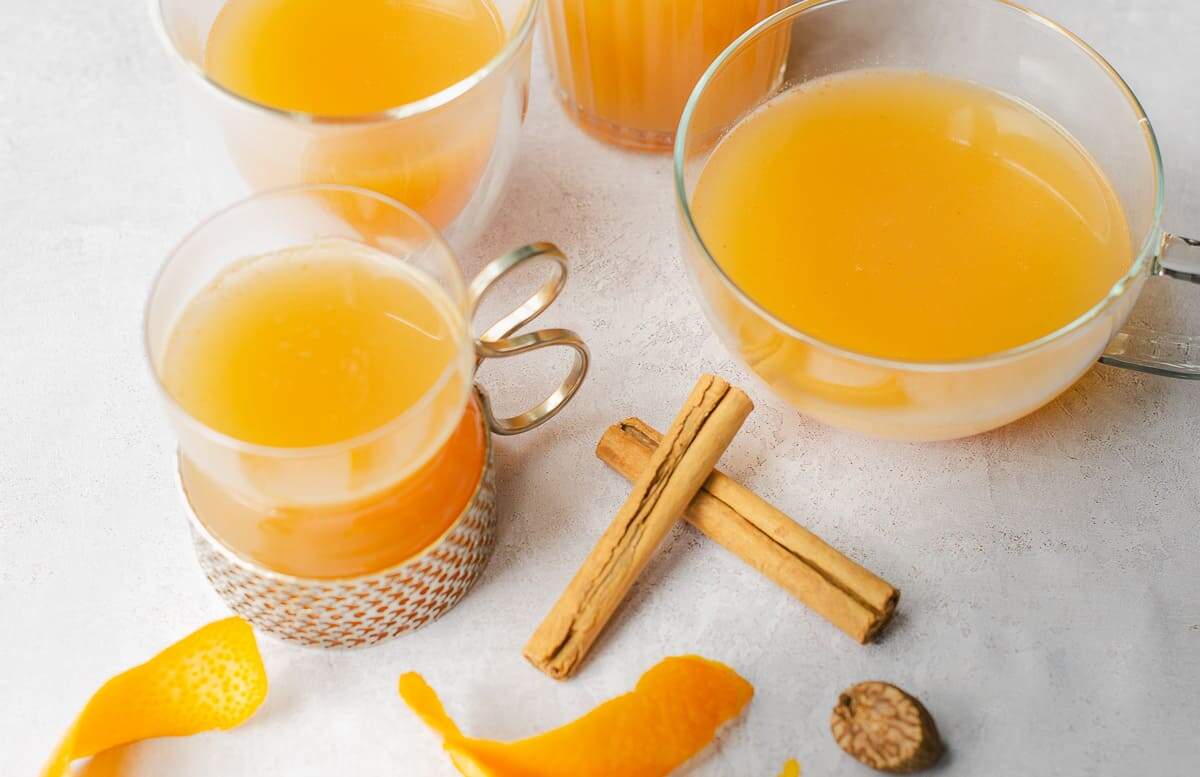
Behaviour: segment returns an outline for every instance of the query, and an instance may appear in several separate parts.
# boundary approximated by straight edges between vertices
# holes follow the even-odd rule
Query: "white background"
[[[511,739],[560,724],[631,686],[640,673],[665,655],[693,651],[730,663],[757,686],[753,705],[690,773],[770,777],[790,755],[813,777],[867,773],[833,746],[826,722],[838,690],[856,681],[882,677],[925,699],[952,749],[945,775],[1193,775],[1200,766],[1200,386],[1099,367],[1042,412],[999,431],[955,443],[912,445],[875,442],[817,426],[766,393],[735,366],[711,334],[679,273],[668,157],[621,153],[581,135],[554,105],[539,57],[523,146],[506,200],[482,247],[463,258],[469,272],[498,250],[535,239],[553,239],[571,255],[576,273],[552,319],[578,329],[593,347],[594,371],[571,409],[539,433],[499,443],[502,522],[497,554],[477,589],[450,615],[418,634],[360,653],[309,652],[262,640],[272,691],[256,718],[237,731],[136,745],[126,759],[135,775],[450,775],[438,743],[396,698],[396,678],[405,669],[423,672],[470,734]],[[91,692],[105,679],[225,612],[195,564],[172,479],[172,443],[140,354],[140,315],[150,278],[171,244],[215,206],[195,186],[167,58],[154,38],[141,1],[0,0],[0,775],[33,774]],[[722,466],[903,590],[902,612],[881,645],[860,647],[688,527],[673,533],[576,680],[554,684],[524,662],[520,648],[621,502],[628,486],[593,457],[592,448],[607,423],[634,413],[664,427],[700,372],[713,369],[750,388],[759,406]],[[1200,6],[1186,0],[1041,0],[1037,6],[1092,41],[1131,82],[1157,126],[1168,168],[1168,228],[1200,233]],[[541,361],[484,376],[499,394],[550,385],[556,365]],[[1200,292],[1175,283],[1198,303],[1171,311],[1197,328]]]

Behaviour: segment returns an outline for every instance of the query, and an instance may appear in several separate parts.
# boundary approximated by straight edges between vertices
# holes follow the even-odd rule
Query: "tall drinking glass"
[[[1028,414],[1066,389],[1099,359],[1106,363],[1175,377],[1200,378],[1200,337],[1123,327],[1146,280],[1151,274],[1200,281],[1200,243],[1162,231],[1163,186],[1160,153],[1148,119],[1129,87],[1099,54],[1066,29],[1007,0],[828,0],[791,6],[752,28],[728,48],[704,74],[683,113],[675,149],[676,188],[682,246],[686,265],[710,322],[727,347],[778,394],[806,414],[829,424],[880,437],[907,440],[950,439],[989,430]],[[723,271],[717,253],[693,219],[692,200],[698,179],[715,147],[746,117],[781,92],[822,76],[880,67],[914,69],[973,82],[1018,99],[1042,111],[1082,143],[1113,186],[1130,227],[1129,268],[1102,299],[1075,320],[1048,335],[1006,351],[957,362],[920,362],[881,358],[838,347],[781,321],[748,295]],[[752,83],[740,90],[744,65],[788,45],[791,53],[781,84],[764,94]]]
[[[543,31],[556,84],[557,94],[566,112],[586,131],[609,142],[638,149],[663,150],[670,148],[681,111],[698,78],[717,55],[744,30],[794,0],[547,0],[543,25]],[[786,49],[764,49],[738,63],[740,88],[765,91],[777,80]]]

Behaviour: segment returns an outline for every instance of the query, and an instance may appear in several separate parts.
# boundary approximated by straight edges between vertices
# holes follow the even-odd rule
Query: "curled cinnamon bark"
[[[695,527],[793,595],[860,643],[871,641],[890,621],[899,599],[899,590],[853,561],[740,484],[718,471],[713,471],[686,510],[686,517]],[[628,479],[637,478],[649,463],[650,454],[662,436],[642,420],[630,418],[609,428],[597,447],[597,457]]]
[[[629,496],[572,581],[526,645],[524,655],[534,665],[555,679],[564,679],[573,674],[661,542],[709,476],[720,457],[754,407],[745,393],[718,377],[706,374],[699,380],[686,403],[667,432],[648,454]]]

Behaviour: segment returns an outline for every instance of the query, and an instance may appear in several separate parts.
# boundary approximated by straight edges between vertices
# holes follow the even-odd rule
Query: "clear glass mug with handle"
[[[506,32],[504,44],[486,65],[460,81],[430,96],[369,115],[329,116],[277,109],[231,92],[206,75],[204,60],[209,33],[226,0],[152,0],[151,12],[167,52],[180,68],[186,119],[199,165],[197,175],[218,201],[228,201],[256,191],[301,184],[342,184],[378,191],[417,210],[437,228],[455,249],[464,249],[476,240],[492,217],[516,157],[519,135],[527,108],[533,28],[541,0],[492,0]]]
[[[456,255],[431,224],[410,208],[375,192],[335,185],[295,186],[259,193],[217,213],[187,235],[169,255],[151,289],[144,317],[145,354],[178,442],[179,484],[201,568],[230,607],[269,633],[300,644],[333,647],[372,644],[418,627],[443,613],[461,599],[486,564],[495,540],[497,505],[492,435],[516,435],[539,427],[566,406],[583,383],[588,367],[588,348],[574,332],[559,328],[519,332],[548,309],[564,288],[567,272],[564,254],[547,242],[522,246],[489,262],[469,284],[462,276]],[[222,283],[248,259],[324,245],[341,257],[365,252],[424,291],[445,318],[439,337],[452,355],[411,404],[370,430],[316,445],[267,444],[239,438],[207,422],[180,396],[169,365],[172,339],[187,310],[204,291]],[[499,416],[474,375],[485,360],[514,358],[547,347],[572,356],[565,376],[547,396],[513,417]],[[475,333],[476,310],[515,271],[542,281],[534,293],[481,333]],[[206,391],[236,392],[276,380],[261,353],[269,339],[257,342],[246,361],[231,360],[235,377],[207,385]],[[258,331],[261,324],[235,317],[243,331]],[[317,330],[345,325],[316,316]],[[309,251],[304,262],[321,261]],[[341,293],[354,297],[352,283]]]
[[[685,265],[710,322],[727,347],[779,395],[808,416],[832,425],[891,440],[932,440],[957,438],[993,429],[1034,411],[1070,386],[1097,362],[1178,378],[1200,378],[1200,337],[1124,326],[1147,279],[1155,275],[1200,283],[1200,242],[1163,231],[1161,222],[1164,194],[1162,161],[1151,124],[1130,88],[1096,51],[1063,27],[1006,0],[825,0],[798,4],[780,12],[745,33],[715,61],[698,84],[682,117],[675,148],[676,195]],[[739,120],[779,93],[811,79],[858,69],[880,67],[915,69],[975,82],[1026,102],[1052,118],[1083,144],[1114,186],[1130,228],[1130,268],[1101,301],[1062,329],[1010,350],[960,362],[909,362],[880,358],[843,349],[779,321],[747,295],[721,270],[692,219],[691,196],[710,153]],[[742,58],[755,58],[789,44],[791,53],[781,84],[769,93],[748,92],[734,105]]]

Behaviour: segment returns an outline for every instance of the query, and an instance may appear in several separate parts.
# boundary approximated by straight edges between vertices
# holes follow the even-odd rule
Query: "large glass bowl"
[[[990,430],[1032,412],[1067,388],[1102,357],[1108,363],[1177,377],[1200,377],[1200,338],[1122,328],[1145,281],[1153,273],[1193,280],[1200,278],[1196,242],[1163,233],[1160,224],[1163,199],[1162,162],[1150,123],[1130,88],[1101,56],[1066,29],[1006,0],[826,0],[798,4],[775,14],[741,36],[711,65],[692,95],[682,117],[675,146],[676,188],[684,263],[712,326],[728,348],[775,392],[804,413],[829,424],[878,437],[905,440],[951,439]],[[1027,102],[1057,121],[1087,148],[1115,187],[1131,230],[1130,269],[1096,305],[1068,325],[1037,340],[1006,351],[960,362],[906,362],[847,351],[784,323],[751,299],[723,271],[693,219],[690,202],[698,179],[713,149],[744,117],[782,91],[814,78],[860,69],[881,67],[916,69],[975,82]],[[768,56],[786,45],[791,53],[779,86],[767,93],[738,83],[746,62]]]

